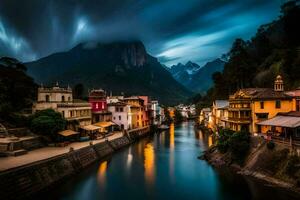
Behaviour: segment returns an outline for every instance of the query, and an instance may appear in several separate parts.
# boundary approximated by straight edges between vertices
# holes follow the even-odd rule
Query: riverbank
[[[150,130],[149,127],[143,129],[130,131],[127,135],[111,138],[107,140],[95,141],[92,142],[87,146],[75,148],[71,148],[65,153],[66,149],[62,149],[62,152],[57,152],[45,159],[39,159],[33,162],[30,159],[25,165],[24,163],[20,166],[16,165],[16,167],[5,169],[0,172],[0,194],[1,198],[9,200],[12,199],[22,199],[29,198],[39,192],[77,173],[96,161],[100,160],[107,156],[112,154],[122,148],[129,145],[135,141],[150,134]],[[0,161],[2,167],[4,163]],[[47,152],[42,153],[47,155]]]
[[[243,163],[244,164],[238,164],[232,161],[230,153],[220,153],[215,146],[210,147],[200,158],[206,160],[210,164],[216,168],[228,167],[232,171],[243,176],[248,177],[254,178],[268,185],[271,185],[275,187],[283,188],[289,191],[300,194],[299,182],[299,178],[295,176],[291,176],[287,175],[286,169],[290,164],[289,156],[292,152],[288,149],[286,145],[278,144],[276,142],[274,150],[267,148],[267,143],[263,138],[257,137],[252,137],[250,144],[250,149]]]

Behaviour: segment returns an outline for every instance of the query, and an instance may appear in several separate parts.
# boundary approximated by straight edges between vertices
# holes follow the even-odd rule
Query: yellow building
[[[211,123],[210,125],[213,130],[216,130],[218,126],[219,127],[225,127],[225,122],[222,120],[225,118],[227,118],[227,111],[229,103],[228,100],[215,100],[213,103],[211,115]]]
[[[229,98],[228,121],[227,119],[228,128],[237,131],[242,130],[246,130],[252,133],[264,133],[270,128],[256,124],[262,121],[272,118],[278,114],[278,113],[289,112],[293,110],[293,97],[287,95],[284,91],[283,82],[281,76],[277,76],[274,85],[274,89],[270,88],[250,88],[242,89],[238,90],[235,94],[230,96]]]
[[[135,128],[139,128],[143,127],[147,125],[147,118],[144,106],[144,100],[138,97],[134,96],[132,97],[128,97],[123,99],[123,102],[129,105],[130,105],[130,114],[132,122],[131,123],[133,129]]]

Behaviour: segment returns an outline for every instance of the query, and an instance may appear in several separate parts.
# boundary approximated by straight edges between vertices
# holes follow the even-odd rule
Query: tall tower
[[[281,76],[279,75],[278,75],[275,80],[274,85],[274,91],[279,92],[280,92],[284,91],[284,84]]]

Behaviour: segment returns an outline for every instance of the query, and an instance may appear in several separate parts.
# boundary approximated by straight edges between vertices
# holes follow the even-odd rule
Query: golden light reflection
[[[199,138],[202,142],[203,138],[203,133],[200,129],[199,134]]]
[[[208,140],[208,145],[209,147],[213,145],[213,140],[212,135],[209,135]]]
[[[170,123],[170,131],[169,129],[170,137],[170,149],[173,150],[174,150],[175,144],[175,127],[173,122],[171,125]]]
[[[131,152],[131,148],[130,147],[127,157],[127,169],[129,170],[131,167],[132,162],[133,158],[133,156]]]
[[[145,175],[145,179],[147,183],[152,185],[154,181],[154,175],[155,177],[154,171],[155,157],[154,148],[152,143],[148,143],[145,147],[144,150],[144,161]]]
[[[105,185],[106,176],[107,164],[108,164],[107,161],[105,161],[101,163],[98,169],[97,178],[98,176],[98,183],[101,185]]]

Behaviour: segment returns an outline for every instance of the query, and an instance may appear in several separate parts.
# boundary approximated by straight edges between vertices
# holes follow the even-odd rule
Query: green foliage
[[[222,129],[219,131],[219,135],[217,141],[217,149],[222,153],[228,152],[227,151],[229,147],[229,140],[230,138],[234,133],[235,132],[229,129]]]
[[[267,144],[267,148],[270,150],[273,150],[275,147],[275,143],[273,141],[269,141]]]
[[[231,130],[227,129],[221,129],[219,132],[219,136],[217,140],[217,149],[222,153],[230,152],[233,160],[239,163],[241,163],[244,159],[250,147],[250,134],[247,132],[243,131],[235,132]]]
[[[299,52],[300,40],[300,30],[298,27],[300,16],[300,5],[295,2],[297,1],[290,1],[282,5],[281,16],[276,20],[268,24],[260,26],[255,36],[248,41],[245,41],[241,39],[236,39],[227,55],[228,61],[225,65],[222,73],[218,72],[213,74],[214,88],[207,94],[208,98],[217,99],[221,99],[228,98],[228,95],[234,93],[238,88],[255,87],[273,87],[273,83],[275,76],[279,73],[283,76],[286,89],[293,89],[300,86],[300,56]]]
[[[183,117],[180,111],[176,109],[175,108],[174,115],[174,120],[176,123],[181,122],[183,121]]]
[[[76,84],[73,89],[73,94],[75,99],[83,99],[84,91],[84,85],[80,83],[78,84]]]
[[[58,132],[65,129],[66,124],[66,120],[63,118],[61,114],[51,109],[47,109],[35,113],[31,118],[30,129],[35,133],[46,136],[49,136],[54,139],[56,138],[57,131]]]
[[[164,112],[165,118],[164,123],[168,124],[172,123],[173,119],[171,118],[169,110],[166,108],[164,108]]]
[[[235,132],[229,139],[229,151],[232,153],[233,159],[239,162],[242,162],[244,159],[250,148],[250,136],[249,132],[243,131],[238,131],[240,132]]]
[[[10,115],[14,112],[18,112],[26,108],[31,108],[32,103],[35,98],[36,94],[36,89],[37,87],[32,78],[26,75],[26,68],[23,64],[16,60],[11,58],[3,57],[0,60],[0,115],[2,120],[8,120],[14,117]]]

